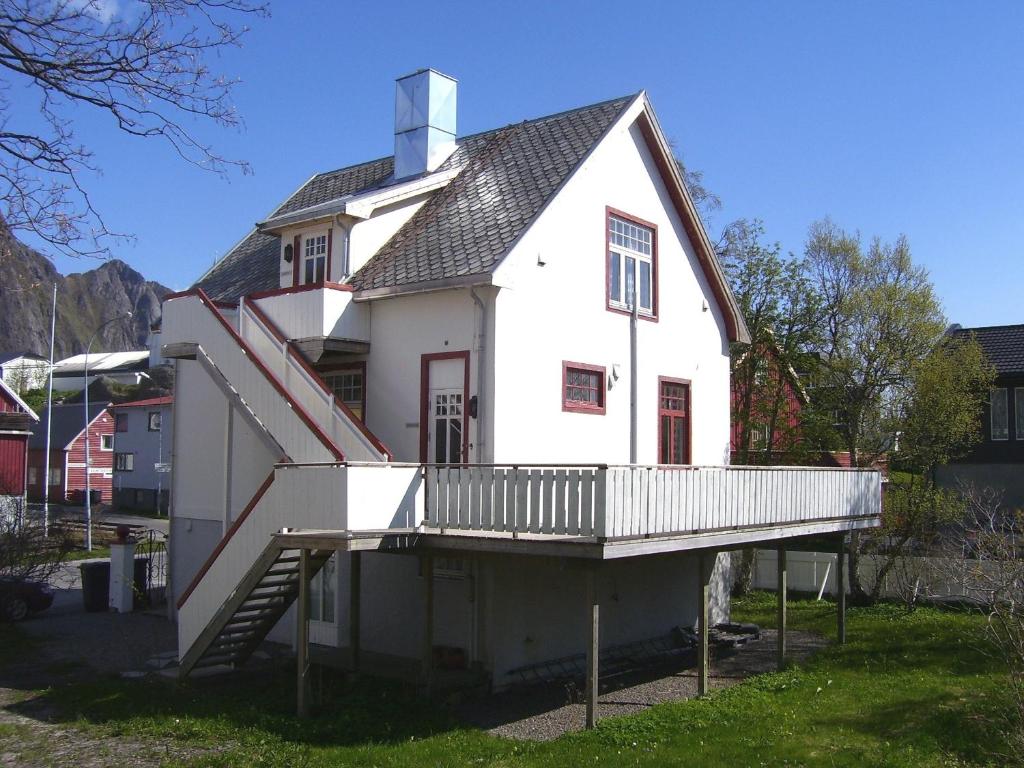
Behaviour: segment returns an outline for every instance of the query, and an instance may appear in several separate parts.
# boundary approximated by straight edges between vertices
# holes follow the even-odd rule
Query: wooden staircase
[[[183,679],[195,669],[224,665],[237,666],[245,662],[300,594],[300,550],[282,548],[279,544],[273,542],[268,545],[181,660],[178,673],[179,678]],[[309,558],[308,578],[312,579],[332,555],[332,551],[313,551]]]

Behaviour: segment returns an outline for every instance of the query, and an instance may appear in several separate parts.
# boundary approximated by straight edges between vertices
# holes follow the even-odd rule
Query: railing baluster
[[[541,503],[541,530],[543,533],[550,534],[554,532],[554,510],[553,505],[554,473],[551,469],[547,469],[542,472]]]
[[[493,500],[494,508],[493,517],[494,521],[493,526],[493,530],[498,531],[507,531],[505,523],[505,502],[506,470],[501,468],[495,468],[493,476]]]
[[[532,470],[530,473],[530,478],[529,482],[530,490],[529,496],[530,500],[529,517],[529,531],[533,533],[539,533],[541,529],[541,508],[540,503],[542,470]]]
[[[602,468],[593,474],[592,482],[590,469],[585,472],[587,482],[583,485],[585,506],[592,510],[588,523],[588,527],[592,527],[592,534],[598,537],[607,537],[608,533],[607,523],[608,503],[608,474],[610,470]]]
[[[566,486],[567,474],[566,470],[560,469],[554,472],[554,533],[557,535],[564,535],[567,529],[566,512]]]
[[[459,467],[456,471],[459,477],[458,494],[458,527],[462,529],[470,529],[470,515],[471,469],[464,467]]]
[[[515,496],[515,525],[514,530],[518,532],[528,532],[528,513],[529,471],[520,469],[516,473]]]
[[[449,471],[447,467],[436,467],[437,485],[437,489],[436,493],[437,497],[437,524],[439,528],[445,528],[449,527],[449,517],[450,511],[448,493],[448,473]]]
[[[577,470],[570,470],[568,474],[568,488],[567,533],[571,535],[579,535],[585,526],[581,526],[581,520],[589,519],[590,513],[586,505],[580,505],[580,493],[581,483],[590,483],[589,479],[585,475],[581,481],[581,472]]]
[[[481,468],[481,497],[480,520],[480,528],[484,530],[493,530],[493,490],[495,470],[490,468]]]

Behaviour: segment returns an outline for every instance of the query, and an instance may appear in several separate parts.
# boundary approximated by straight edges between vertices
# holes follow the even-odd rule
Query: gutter
[[[477,378],[476,395],[477,399],[476,418],[476,451],[477,461],[482,463],[486,458],[482,449],[484,442],[483,395],[485,391],[486,371],[485,357],[486,347],[486,332],[488,320],[487,306],[477,293],[475,287],[470,287],[470,295],[480,311],[480,324],[477,337]]]

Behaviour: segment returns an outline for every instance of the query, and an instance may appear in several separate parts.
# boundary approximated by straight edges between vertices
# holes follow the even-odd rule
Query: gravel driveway
[[[462,721],[499,736],[516,739],[545,741],[557,738],[565,733],[584,729],[585,707],[582,703],[567,703],[574,693],[564,686],[553,685],[511,691],[466,702],[457,709]],[[696,657],[692,655],[679,657],[672,663],[611,680],[602,680],[599,696],[598,713],[599,718],[635,713],[659,703],[697,697]],[[719,652],[712,660],[708,683],[712,689],[735,685],[748,677],[776,670],[776,631],[763,630],[761,639],[733,651]],[[787,658],[800,663],[827,644],[824,638],[810,633],[789,631],[787,635]]]

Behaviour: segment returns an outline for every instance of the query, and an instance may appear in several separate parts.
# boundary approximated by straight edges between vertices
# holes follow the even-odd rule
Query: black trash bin
[[[134,561],[133,584],[133,608],[149,607],[148,578],[149,557],[136,557]]]
[[[102,490],[98,489],[90,489],[90,502],[92,506],[99,505],[102,501]]]
[[[98,561],[80,564],[84,607],[86,612],[106,612],[109,608],[110,561]]]

